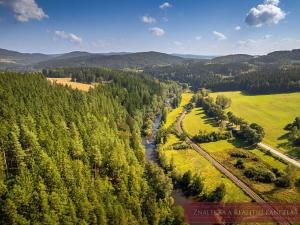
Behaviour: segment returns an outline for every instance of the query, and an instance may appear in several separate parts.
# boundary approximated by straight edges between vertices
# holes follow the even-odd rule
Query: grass
[[[48,78],[46,79],[52,83],[55,83],[69,86],[74,89],[77,89],[83,91],[87,91],[85,92],[89,91],[89,89],[94,87],[93,85],[89,84],[80,83],[74,82],[71,81],[71,78]]]
[[[239,145],[234,141],[229,141],[225,140],[223,141],[213,142],[209,143],[201,144],[201,147],[205,149],[209,153],[237,176],[251,187],[257,192],[263,195],[263,197],[269,201],[282,202],[300,202],[300,195],[299,190],[293,187],[289,188],[277,188],[274,183],[268,184],[257,182],[250,180],[243,175],[243,171],[233,167],[237,160],[238,159],[230,156],[231,152],[242,152],[248,156],[248,159],[243,159],[245,167],[262,167],[271,170],[272,168],[276,168],[285,173],[291,176],[299,178],[300,176],[300,171],[295,168],[291,170],[287,165],[275,159],[271,156],[265,154],[257,149],[248,149],[237,147]],[[258,161],[253,161],[254,157],[258,159]]]
[[[159,151],[165,159],[168,165],[172,160],[175,167],[176,173],[182,175],[189,170],[194,174],[200,175],[203,180],[204,185],[205,193],[209,193],[222,183],[224,183],[226,190],[226,194],[223,202],[250,202],[251,200],[243,191],[227,178],[220,172],[208,161],[193,149],[181,150],[176,150],[168,149]],[[169,135],[168,142],[163,146],[166,148],[179,141],[177,137],[173,135]]]
[[[294,188],[286,188],[284,189],[278,188],[273,184],[266,184],[250,180],[243,175],[243,170],[240,170],[234,167],[234,165],[238,159],[231,156],[231,153],[238,152],[246,154],[249,158],[243,159],[245,167],[261,167],[272,170],[272,168],[276,168],[285,173],[293,176],[300,177],[300,170],[293,169],[292,171],[287,169],[290,168],[285,164],[264,153],[258,149],[247,146],[242,142],[233,139],[231,140],[226,140],[201,144],[201,146],[217,160],[229,170],[250,186],[257,192],[262,194],[268,201],[291,202],[295,202],[300,201],[300,193]],[[186,132],[192,135],[199,132],[199,130],[205,130],[209,132],[216,129],[212,120],[208,120],[203,114],[203,111],[198,109],[193,109],[186,117],[183,122],[183,126]],[[209,180],[216,180],[216,177],[204,174]],[[191,162],[184,162],[187,163],[193,163],[192,159]]]
[[[284,145],[287,141],[285,134],[287,133],[283,128],[289,123],[294,122],[295,117],[300,115],[300,93],[277,94],[267,95],[255,95],[251,96],[247,95],[244,95],[240,92],[224,92],[220,93],[212,93],[211,96],[215,98],[218,94],[222,94],[226,96],[231,98],[232,102],[231,106],[228,110],[252,123],[253,122],[260,124],[264,129],[266,134],[264,139],[264,143],[282,150]]]
[[[191,136],[197,135],[198,134],[200,130],[205,130],[208,132],[217,131],[219,130],[217,125],[213,124],[213,121],[205,115],[203,109],[199,108],[193,108],[191,112],[187,114],[183,121],[183,127],[186,132]]]
[[[165,128],[169,128],[176,120],[179,115],[183,112],[184,108],[184,106],[188,104],[192,98],[193,94],[188,92],[186,92],[182,94],[182,99],[180,104],[178,108],[174,109],[168,114],[166,122],[163,127]]]
[[[175,170],[177,174],[182,175],[189,170],[194,174],[200,175],[203,180],[204,184],[205,192],[209,193],[222,183],[224,183],[226,190],[226,194],[223,202],[250,202],[251,200],[242,190],[227,178],[220,172],[207,160],[194,150],[193,149],[181,150],[173,150],[172,146],[180,141],[175,135],[171,134],[167,137],[167,142],[159,147],[159,151],[161,156],[165,161],[168,165],[172,160],[175,166]],[[174,110],[168,114],[166,123],[164,124],[164,128],[168,128],[170,126],[175,122],[177,118],[184,109],[183,107],[190,101],[193,95],[192,93],[182,93],[182,100],[179,107]],[[201,113],[201,111],[194,110],[196,115],[192,117],[199,122],[202,121],[197,119],[196,114]]]

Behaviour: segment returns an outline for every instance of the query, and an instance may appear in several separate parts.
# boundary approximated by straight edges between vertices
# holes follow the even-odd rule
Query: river
[[[152,162],[158,163],[158,161],[156,151],[156,138],[158,130],[159,130],[162,118],[162,113],[160,113],[155,119],[152,132],[152,136],[150,137],[144,137],[142,138],[142,142],[145,147],[146,152],[146,156],[147,160],[154,161]],[[176,190],[173,190],[172,195],[175,205],[180,205],[183,207],[185,206],[183,205],[190,203],[194,203],[195,201],[184,196],[184,195],[180,189]]]

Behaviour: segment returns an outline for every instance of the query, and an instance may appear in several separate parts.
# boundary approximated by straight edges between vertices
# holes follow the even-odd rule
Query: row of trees
[[[256,144],[262,141],[265,135],[264,129],[259,125],[255,123],[250,124],[250,125],[243,119],[235,116],[232,112],[228,112],[227,115],[228,120],[232,123],[239,126],[239,129],[233,130],[236,132],[234,132],[237,136],[251,145]]]
[[[56,84],[51,85],[41,74],[21,74],[6,72],[0,73],[0,218],[0,224],[125,224],[183,224],[182,211],[173,207],[171,199],[172,183],[160,168],[153,164],[145,162],[145,156],[140,135],[142,126],[146,118],[153,116],[163,104],[164,98],[169,90],[158,82],[148,77],[113,72],[114,81],[95,88],[86,93]]]
[[[285,128],[289,133],[288,135],[290,137],[288,138],[291,143],[295,146],[300,146],[300,115],[298,118],[297,116],[293,122],[294,123],[287,124]]]

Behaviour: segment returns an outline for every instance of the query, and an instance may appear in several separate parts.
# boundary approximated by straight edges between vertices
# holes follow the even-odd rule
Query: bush
[[[181,142],[183,143],[178,143],[173,145],[173,149],[175,150],[179,150],[188,149],[189,147],[189,145],[185,142]]]
[[[234,166],[239,169],[245,169],[244,162],[240,159],[238,160],[237,161]]]
[[[297,181],[296,179],[295,186],[300,188],[300,179],[298,179]]]
[[[275,178],[274,174],[270,171],[261,169],[262,168],[256,168],[250,167],[252,168],[247,169],[244,173],[245,176],[250,179],[264,183],[271,183],[275,181]]]
[[[290,187],[291,185],[291,181],[289,177],[287,176],[283,176],[285,177],[282,177],[278,179],[277,179],[275,183],[277,187],[286,188],[286,187]]]
[[[220,202],[224,197],[226,193],[225,185],[223,184],[222,184],[216,188],[208,197],[208,201],[215,202]]]
[[[239,152],[234,152],[230,154],[232,156],[230,157],[241,158],[248,158],[248,157],[245,153]]]
[[[272,172],[274,173],[277,178],[280,177],[284,176],[283,175],[283,173],[276,168],[272,168]]]
[[[193,140],[198,143],[202,143],[215,142],[221,140],[226,140],[232,137],[230,132],[223,132],[225,133],[217,132],[213,132],[209,133],[205,132],[199,132],[199,134],[194,136]]]

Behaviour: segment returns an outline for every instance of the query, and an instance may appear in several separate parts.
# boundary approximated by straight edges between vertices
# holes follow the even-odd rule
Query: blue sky
[[[174,0],[167,1],[149,0],[63,0],[0,0],[0,48],[3,48],[25,52],[61,53],[77,50],[95,52],[118,52],[157,51],[169,53],[182,53],[212,55],[219,55],[240,53],[263,54],[276,50],[300,48],[300,31],[298,21],[300,21],[300,1],[296,0]]]

